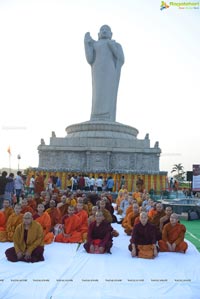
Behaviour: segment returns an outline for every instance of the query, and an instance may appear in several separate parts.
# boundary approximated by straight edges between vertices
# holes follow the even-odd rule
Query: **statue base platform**
[[[51,137],[49,145],[43,144],[39,145],[38,149],[39,153],[39,167],[47,169],[61,169],[69,171],[94,172],[125,172],[129,171],[151,173],[159,173],[159,157],[161,152],[157,142],[153,148],[150,148],[150,141],[147,134],[144,139],[137,139],[138,131],[136,128],[121,124],[116,122],[94,121],[89,121],[72,125],[66,127],[67,137]]]

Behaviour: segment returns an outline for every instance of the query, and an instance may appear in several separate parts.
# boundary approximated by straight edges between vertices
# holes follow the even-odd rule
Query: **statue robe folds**
[[[95,41],[91,39],[90,42],[85,41],[85,48],[86,58],[88,62],[92,68],[92,104],[91,121],[108,121],[115,122],[116,117],[116,113],[117,95],[120,76],[121,68],[124,62],[124,56],[123,51],[121,45],[117,43],[113,40],[107,39],[102,39]]]

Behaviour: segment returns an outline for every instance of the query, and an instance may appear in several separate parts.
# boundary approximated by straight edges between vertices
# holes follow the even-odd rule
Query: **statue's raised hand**
[[[85,35],[84,41],[88,43],[94,42],[93,41],[93,39],[91,37],[90,32],[87,32]]]

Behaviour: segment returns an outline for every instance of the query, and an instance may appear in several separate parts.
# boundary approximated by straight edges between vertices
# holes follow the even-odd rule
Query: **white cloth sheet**
[[[121,225],[113,224],[113,227],[119,231],[120,236],[113,239],[112,254],[95,255],[86,253],[82,245],[77,252],[77,244],[67,244],[55,243],[45,246],[45,261],[32,264],[20,262],[14,263],[8,262],[4,254],[5,250],[13,245],[13,243],[0,243],[0,299],[78,299],[86,298],[89,299],[112,299],[116,298],[123,299],[149,299],[158,299],[162,298],[171,299],[200,299],[200,255],[194,245],[188,241],[189,247],[186,254],[176,253],[159,253],[158,257],[153,260],[148,260],[136,258],[132,258],[128,250],[129,238],[123,231]]]

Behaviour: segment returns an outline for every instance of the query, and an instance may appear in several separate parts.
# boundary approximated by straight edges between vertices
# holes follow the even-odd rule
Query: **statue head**
[[[98,38],[101,39],[110,39],[112,38],[112,34],[111,29],[108,25],[103,25],[103,27],[102,25],[98,34]]]

